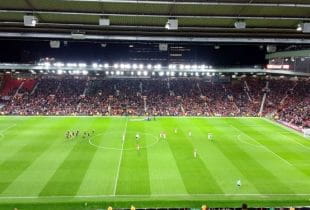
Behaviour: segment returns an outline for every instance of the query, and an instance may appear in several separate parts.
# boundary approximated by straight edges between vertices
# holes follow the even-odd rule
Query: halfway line
[[[122,156],[124,145],[126,135],[128,120],[127,116],[126,118],[126,121],[124,130],[122,138],[122,144],[120,156],[119,163],[118,165],[116,177],[114,187],[113,194],[115,197],[116,193],[117,185],[118,181],[120,168],[122,159]]]

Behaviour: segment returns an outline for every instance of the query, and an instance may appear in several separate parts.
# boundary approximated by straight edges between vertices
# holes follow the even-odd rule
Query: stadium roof
[[[310,0],[201,0],[86,0],[11,0],[9,1],[1,1],[0,8],[0,37],[37,38],[57,38],[72,39],[72,33],[84,33],[83,39],[141,40],[152,41],[210,41],[215,42],[219,41],[234,42],[257,42],[310,43],[310,33],[305,33],[296,30],[298,25],[310,21]],[[38,24],[34,27],[24,27],[23,17],[27,14],[38,17]],[[178,30],[167,30],[164,26],[169,18],[177,18],[179,25]],[[110,19],[110,26],[99,26],[99,17],[106,17]],[[236,29],[234,23],[239,20],[246,22],[246,29]]]

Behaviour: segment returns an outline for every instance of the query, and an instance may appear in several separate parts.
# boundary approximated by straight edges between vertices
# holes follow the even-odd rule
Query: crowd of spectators
[[[235,79],[227,83],[219,83],[207,82],[201,78],[155,79],[112,79],[66,78],[44,78],[38,79],[36,86],[31,92],[21,89],[17,95],[15,90],[11,90],[12,97],[6,102],[0,111],[4,115],[145,115],[168,116],[258,116],[259,114],[266,115],[300,126],[309,127],[310,105],[310,86],[309,81],[295,81],[284,79],[276,79],[252,78]],[[265,106],[262,113],[259,112],[264,94],[266,94]]]

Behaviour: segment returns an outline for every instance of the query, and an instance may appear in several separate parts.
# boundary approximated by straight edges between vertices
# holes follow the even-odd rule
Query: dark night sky
[[[107,62],[111,63],[116,62],[127,62],[135,56],[135,54],[131,52],[137,48],[152,51],[152,53],[146,53],[141,55],[150,58],[154,57],[167,59],[169,52],[158,52],[158,44],[136,43],[107,43],[107,47],[101,47],[100,43],[88,42],[75,42],[69,41],[66,46],[62,41],[60,49],[51,49],[49,45],[49,41],[33,41],[11,40],[0,40],[0,62],[33,63],[44,57],[53,57],[59,61],[64,62],[85,62],[89,63],[96,62]],[[258,45],[235,45],[219,44],[221,49],[214,49],[214,44],[205,45],[197,44],[172,43],[168,46],[183,46],[192,50],[184,56],[185,61],[191,62],[204,63],[216,66],[220,66],[253,65],[266,63],[265,58],[266,48],[260,49]],[[133,44],[133,49],[128,46]],[[167,65],[164,61],[162,65]]]

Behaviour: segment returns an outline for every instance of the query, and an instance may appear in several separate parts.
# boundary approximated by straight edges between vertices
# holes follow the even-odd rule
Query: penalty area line
[[[258,144],[262,146],[261,148],[262,148],[267,151],[269,152],[281,160],[287,164],[291,166],[293,166],[290,162],[280,156],[274,152],[258,141],[254,138],[249,135],[248,135],[238,128],[232,125],[231,126],[231,127],[237,130],[239,130],[239,132],[243,133],[243,134],[253,140]]]
[[[3,133],[12,128],[16,126],[18,124],[14,124],[12,125],[11,125],[1,130],[0,131],[2,133]]]

